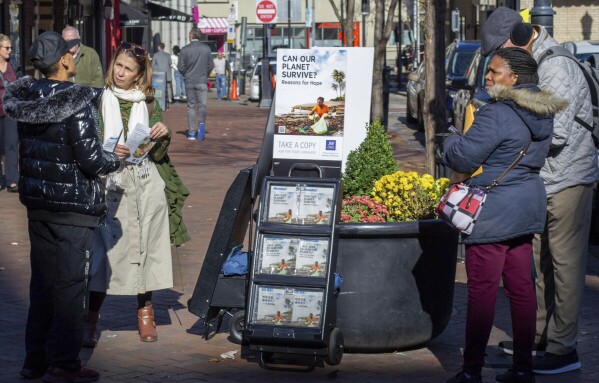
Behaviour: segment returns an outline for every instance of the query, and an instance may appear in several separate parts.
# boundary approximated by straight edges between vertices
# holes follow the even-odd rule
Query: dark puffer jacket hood
[[[64,218],[60,222],[79,226],[94,226],[106,211],[104,188],[98,176],[117,170],[121,162],[115,154],[103,151],[98,131],[99,116],[95,107],[101,94],[101,90],[66,82],[43,79],[37,81],[28,76],[14,82],[7,87],[4,99],[5,114],[19,122],[20,158],[20,173],[19,190],[21,202],[29,209],[29,216],[35,215],[35,219],[53,221],[60,215]]]

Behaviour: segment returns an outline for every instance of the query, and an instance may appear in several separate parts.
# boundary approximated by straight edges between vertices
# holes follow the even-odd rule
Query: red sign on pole
[[[269,23],[273,22],[276,18],[277,10],[276,5],[273,1],[269,0],[263,0],[257,2],[256,11],[257,23]]]

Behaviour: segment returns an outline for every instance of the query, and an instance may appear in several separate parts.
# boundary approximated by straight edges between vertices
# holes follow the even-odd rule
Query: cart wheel
[[[328,349],[328,354],[324,358],[325,362],[330,365],[338,365],[341,361],[343,353],[344,348],[343,343],[343,335],[341,329],[335,327],[330,334],[330,339]]]
[[[235,313],[231,318],[229,322],[229,330],[231,337],[231,342],[238,344],[243,344],[243,330],[245,326],[244,315],[245,317],[245,310],[240,310]]]

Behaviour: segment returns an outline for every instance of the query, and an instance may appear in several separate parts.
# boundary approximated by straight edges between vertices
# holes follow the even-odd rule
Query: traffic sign
[[[276,21],[277,15],[277,10],[276,1],[270,0],[257,0],[256,13],[257,23],[272,23]]]

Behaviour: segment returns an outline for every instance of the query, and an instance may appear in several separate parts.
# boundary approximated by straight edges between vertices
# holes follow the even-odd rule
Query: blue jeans
[[[221,99],[227,96],[226,93],[226,75],[224,74],[217,74],[216,77],[217,97],[219,99]]]
[[[174,70],[175,86],[175,97],[186,97],[186,92],[184,78],[178,70]]]
[[[192,133],[196,133],[200,123],[205,123],[206,115],[207,87],[207,84],[203,83],[204,84],[197,83],[190,81],[186,81],[187,99],[188,132]]]

